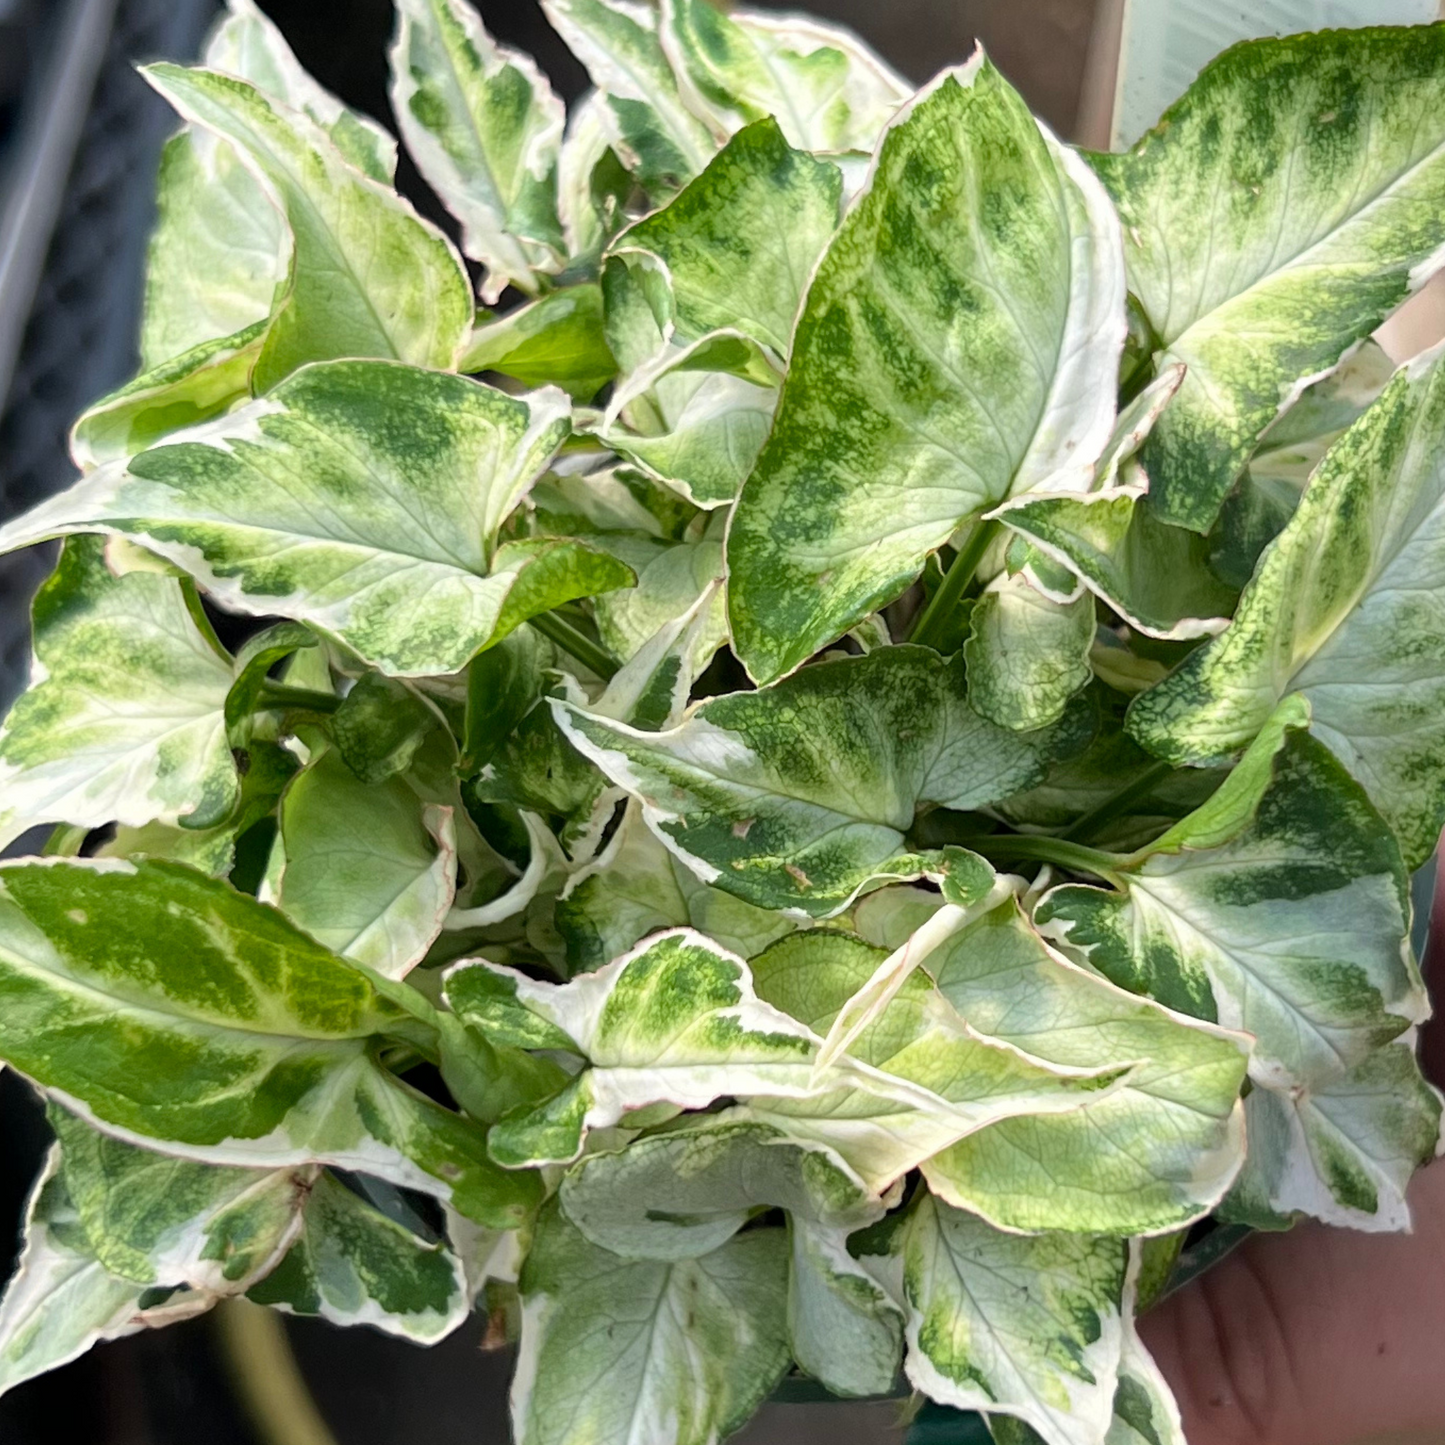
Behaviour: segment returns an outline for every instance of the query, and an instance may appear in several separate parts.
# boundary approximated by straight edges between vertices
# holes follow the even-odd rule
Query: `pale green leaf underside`
[[[309,366],[264,398],[138,457],[100,469],[0,534],[0,545],[12,548],[67,531],[125,532],[190,572],[219,599],[242,612],[291,616],[333,634],[383,671],[408,675],[449,673],[532,614],[632,580],[629,569],[577,542],[540,540],[489,546],[499,526],[568,432],[566,397],[552,389],[517,399],[466,379],[381,361],[342,361]]]
[[[975,1218],[925,1195],[910,1217],[902,1242],[909,1348],[905,1366],[910,1380],[932,1397],[952,1406],[1018,1416],[1053,1445],[1089,1445],[1102,1439],[1110,1421],[1122,1343],[1121,1303],[1125,1282],[1126,1246],[1122,1241],[1079,1234],[1018,1235],[1001,1233]]]
[[[280,810],[280,825],[284,862],[274,900],[286,915],[327,947],[397,980],[419,962],[440,932],[453,902],[456,884],[456,842],[451,810],[426,804],[400,775],[370,786],[359,781],[335,751],[327,751],[290,784]]]
[[[1178,824],[1120,872],[1121,893],[1068,885],[1047,896],[1036,915],[1108,976],[1190,1013],[1248,1031],[1256,1040],[1251,1070],[1257,1081],[1282,1088],[1323,1085],[1341,1076],[1424,1016],[1428,1006],[1406,939],[1405,877],[1395,840],[1356,784],[1303,726],[1308,712],[1293,707],[1269,728],[1211,801]]]
[[[1131,734],[1156,755],[1193,764],[1225,760],[1249,743],[1282,696],[1296,692],[1309,701],[1313,731],[1360,781],[1397,833],[1408,865],[1416,868],[1433,852],[1445,811],[1445,619],[1438,604],[1445,569],[1445,367],[1429,354],[1398,373],[1379,400],[1331,449],[1289,524],[1265,553],[1227,632],[1191,657],[1166,681],[1137,700],[1128,719]]]
[[[158,220],[149,244],[140,345],[142,367],[148,371],[199,346],[267,321],[275,294],[285,281],[291,244],[285,219],[229,143],[208,133],[188,129],[168,141],[162,155],[157,187]]]
[[[1440,244],[1438,219],[1445,196],[1445,120],[1439,102],[1445,71],[1445,32],[1437,26],[1325,31],[1238,46],[1209,66],[1183,99],[1127,155],[1092,158],[1121,211],[1130,283],[1157,334],[1161,364],[1186,363],[1183,388],[1154,431],[1143,453],[1161,518],[1206,532],[1255,443],[1302,383],[1330,368],[1433,272]]]
[[[622,1259],[592,1244],[553,1207],[544,1213],[522,1273],[523,1315],[522,1344],[512,1391],[512,1414],[518,1445],[709,1445],[741,1426],[771,1390],[788,1365],[786,1317],[787,1242],[781,1229],[755,1230],[738,1237],[702,1258],[671,1262]]]
[[[867,184],[819,265],[798,324],[791,365],[771,437],[741,495],[729,536],[730,611],[737,652],[759,682],[781,676],[898,594],[966,519],[1039,484],[1085,485],[1113,427],[1113,398],[1097,377],[1113,374],[1123,337],[1123,268],[1116,225],[1104,196],[1084,167],[1044,135],[999,73],[981,57],[942,78],[893,120]]]

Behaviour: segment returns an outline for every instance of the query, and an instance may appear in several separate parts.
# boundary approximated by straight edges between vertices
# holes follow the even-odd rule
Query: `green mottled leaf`
[[[510,283],[529,293],[538,290],[537,274],[561,269],[563,238],[557,212],[557,169],[565,116],[563,105],[530,58],[494,42],[466,0],[399,0],[397,33],[391,52],[391,101],[406,144],[421,173],[461,224],[463,250],[488,269],[483,298],[491,305]]]
[[[231,146],[213,135],[186,129],[165,143],[157,185],[158,220],[149,242],[140,346],[143,374],[268,321],[276,291],[285,284],[291,245],[286,221]],[[215,378],[209,374],[202,379],[207,386]]]
[[[689,925],[738,955],[749,958],[796,927],[796,921],[785,915],[762,909],[701,882],[644,824],[640,804],[631,800],[614,836],[592,862],[573,874],[557,905],[556,922],[566,944],[570,971],[574,974],[599,968],[656,930]]]
[[[923,955],[944,985],[913,972],[849,1047],[851,1058],[928,1087],[952,1106],[909,1113],[853,1092],[802,1102],[750,1100],[744,1113],[776,1123],[793,1135],[829,1144],[877,1188],[920,1164],[937,1192],[1008,1227],[1129,1230],[1202,1214],[1225,1192],[1240,1162],[1242,1141],[1237,1095],[1245,1064],[1239,1041],[1189,1024],[1087,976],[1049,953],[1006,901]],[[841,1009],[871,977],[886,955],[844,935],[809,930],[773,945],[754,961],[759,995],[822,1034],[831,1031]],[[1042,1185],[1032,1176],[1042,1157],[1057,1174]],[[1150,1138],[1148,1125],[1173,1131],[1168,1138]],[[1001,976],[997,995],[989,989],[990,968]]]
[[[511,1399],[517,1445],[617,1445],[621,1441],[655,1442],[659,1445],[708,1445],[741,1426],[771,1391],[788,1364],[786,1313],[787,1243],[781,1229],[751,1230],[701,1258],[676,1261],[624,1260],[594,1246],[553,1207],[544,1214],[522,1273],[523,1318],[522,1345]]]
[[[263,392],[307,361],[346,356],[375,356],[446,368],[454,364],[472,320],[473,306],[466,274],[446,239],[393,192],[351,166],[329,138],[302,113],[278,108],[250,83],[216,72],[157,63],[144,69],[147,79],[189,120],[237,146],[244,153],[287,220],[294,239],[291,267],[254,374],[254,386]]]
[[[250,398],[250,377],[266,335],[266,322],[260,321],[230,336],[204,342],[142,375],[89,407],[71,429],[71,454],[83,470],[137,454],[171,433],[209,419]]]
[[[1092,678],[1089,657],[1096,630],[1093,599],[1085,596],[1064,604],[1048,598],[1021,575],[998,577],[984,592],[970,613],[971,630],[964,649],[968,672],[969,701],[975,711],[1000,726],[1019,731],[1032,731],[1059,721],[1071,700]]]
[[[1008,525],[1027,537],[1033,545],[1077,575],[1086,587],[1133,627],[1154,638],[1185,639],[1222,632],[1237,598],[1209,567],[1210,543],[1199,535],[1161,520],[1151,500],[1136,488],[1122,487],[1082,496],[1026,498],[1004,513]]]
[[[669,1260],[698,1257],[723,1245],[761,1208],[784,1208],[793,1216],[847,1233],[881,1219],[885,1207],[841,1160],[819,1145],[793,1143],[780,1131],[754,1122],[703,1122],[637,1140],[620,1151],[589,1154],[571,1169],[560,1184],[559,1197],[564,1213],[595,1245],[632,1258]]]
[[[805,1093],[810,1089],[814,1042],[808,1031],[754,997],[746,965],[700,935],[682,928],[658,935],[594,973],[581,975],[565,985],[544,984],[516,974],[516,999],[576,1045],[592,1064],[561,1096],[527,1115],[512,1115],[492,1130],[488,1144],[494,1158],[512,1168],[543,1160],[568,1161],[580,1154],[587,1129],[614,1125],[628,1110],[663,1101],[686,1108],[703,1108],[719,1095],[769,1091]],[[479,962],[449,975],[448,996],[471,969],[491,967]]]
[[[338,1325],[368,1325],[420,1344],[435,1344],[467,1321],[470,1305],[461,1263],[444,1245],[427,1243],[349,1190],[327,1172],[318,1179],[307,1202],[300,1235],[275,1270],[248,1291],[250,1299],[302,1316],[318,1316]]]
[[[1331,31],[1239,45],[1211,64],[1160,124],[1125,155],[1092,158],[1121,211],[1130,284],[1152,325],[1159,362],[1188,365],[1183,387],[1146,444],[1143,455],[1161,520],[1206,532],[1260,436],[1303,386],[1331,367],[1434,271],[1439,244],[1438,217],[1445,190],[1445,126],[1439,102],[1445,80],[1445,30],[1415,27]]]
[[[0,869],[0,1054],[67,1104],[112,1131],[208,1162],[274,1168],[320,1161],[360,1170],[441,1195],[479,1222],[509,1227],[520,1221],[537,1188],[530,1176],[501,1174],[484,1160],[481,1132],[378,1068],[370,1044],[380,1034],[423,1042],[429,1034],[367,976],[307,937],[276,912],[201,874],[172,863],[50,860],[13,862]],[[411,1011],[428,1011],[417,995]]]
[[[790,144],[809,151],[871,151],[890,116],[909,96],[911,87],[850,31],[801,16],[743,9],[726,11],[703,0],[664,0],[662,38],[693,105],[713,123],[729,132],[768,115],[776,118]]]
[[[584,66],[602,97],[611,144],[648,191],[661,195],[677,188],[704,168],[718,146],[707,128],[686,106],[659,39],[657,13],[652,7],[625,0],[543,0],[545,15]]]
[[[213,1295],[186,1293],[148,1309],[141,1307],[146,1288],[108,1273],[95,1257],[60,1176],[60,1150],[53,1146],[27,1207],[24,1250],[0,1302],[0,1393],[74,1359],[100,1341],[114,1339],[205,1311],[213,1302]]]
[[[331,716],[330,733],[348,769],[363,783],[381,783],[407,769],[419,749],[437,725],[437,714],[424,698],[405,683],[376,672],[367,672],[355,683]]]
[[[880,878],[916,876],[924,866],[905,846],[917,809],[931,804],[958,809],[981,808],[1041,779],[1050,761],[1085,744],[1091,719],[1077,709],[1053,728],[1022,735],[989,724],[967,706],[961,659],[946,663],[928,649],[895,647],[817,665],[767,689],[712,699],[670,732],[645,734],[561,703],[553,704],[560,724],[582,752],[644,804],[644,818],[666,845],[704,881],[762,907],[795,909],[819,918],[837,913],[864,887]]]
[[[159,819],[200,829],[225,819],[237,799],[238,785],[223,713],[233,678],[231,664],[210,636],[199,628],[181,584],[171,577],[143,571],[116,578],[106,567],[101,539],[81,538],[67,542],[56,570],[37,595],[33,613],[35,658],[30,689],[15,703],[0,735],[0,839],[8,842],[39,822],[63,822],[90,829],[113,821],[136,827]]]
[[[711,595],[696,617],[691,665],[699,671],[727,639],[726,611],[722,591],[723,557],[721,540],[706,536],[703,541],[675,543],[640,537],[603,537],[596,542],[636,572],[637,586],[617,590],[598,598],[593,606],[600,636],[610,651],[625,662],[637,655],[660,631],[692,612],[711,588]]]
[[[1033,930],[1014,900],[1006,900],[946,941],[923,961],[945,999],[980,1033],[1053,1066],[1091,1069],[1131,1066],[1121,1086],[1074,1112],[1004,1119],[968,1136],[923,1166],[934,1193],[1005,1228],[1137,1233],[1186,1224],[1216,1205],[1236,1175],[1244,1156],[1243,1118],[1238,1100],[1248,1058],[1249,1040],[1193,1021],[1129,994],[1066,960]]]
[[[555,290],[475,329],[458,368],[464,372],[493,372],[512,377],[531,387],[550,383],[561,387],[578,402],[588,402],[617,373],[617,364],[609,349],[602,322],[601,289],[592,282]]]
[[[840,1233],[794,1217],[788,1223],[792,1250],[788,1298],[789,1342],[798,1366],[836,1395],[846,1397],[890,1394],[894,1391],[902,1358],[902,1313],[861,1265],[850,1256]]]
[[[1382,1047],[1344,1076],[1318,1087],[1281,1091],[1259,1086],[1244,1100],[1250,1143],[1248,1164],[1220,1217],[1278,1229],[1300,1213],[1337,1225],[1370,1231],[1405,1230],[1411,1226],[1405,1191],[1414,1170],[1433,1159],[1440,1141],[1441,1098],[1421,1074],[1411,1040]]]
[[[1408,946],[1408,885],[1395,840],[1358,785],[1308,730],[1308,707],[1298,699],[1286,703],[1211,799],[1138,854],[1120,862],[1112,891],[1067,884],[1046,896],[1035,917],[1109,978],[1179,1010],[1249,1032],[1256,1040],[1250,1072],[1257,1082],[1283,1088],[1320,1086],[1340,1077],[1425,1015],[1427,1001]]]
[[[932,1398],[950,1406],[1018,1417],[1054,1445],[1101,1441],[1110,1423],[1122,1344],[1121,1303],[1124,1291],[1127,1249],[1123,1241],[1080,1234],[1006,1234],[925,1194],[916,1206],[901,1237],[908,1348],[905,1366],[910,1381]]]
[[[498,528],[567,432],[566,402],[557,391],[516,399],[465,379],[379,361],[344,361],[312,366],[249,406],[139,457],[101,469],[0,533],[0,545],[12,547],[71,531],[102,530],[127,534],[188,569],[219,598],[244,613],[289,615],[334,635],[375,666],[402,675],[451,672],[531,615],[631,580],[628,568],[578,543],[542,539],[491,546]]]
[[[696,341],[712,331],[735,329],[766,345],[779,359],[788,356],[796,313],[817,261],[837,225],[843,178],[837,168],[789,145],[770,116],[740,130],[697,178],[665,207],[625,230],[613,243],[611,252],[626,261],[632,252],[645,252],[660,261],[670,285],[673,327],[680,342]]]
[[[731,618],[737,653],[760,683],[783,675],[902,591],[961,524],[1014,494],[1039,487],[1068,488],[1090,477],[1113,426],[1113,397],[1097,380],[1115,370],[1124,335],[1122,256],[1108,200],[1081,163],[1040,131],[1022,102],[993,67],[981,58],[943,77],[894,118],[866,186],[820,264],[798,322],[791,365],[771,437],[740,497],[728,540]]]
[[[423,803],[404,778],[396,777],[374,786],[358,781],[336,752],[322,753],[289,785],[280,810],[280,840],[284,859],[273,900],[290,919],[327,947],[390,978],[400,979],[425,956],[451,910],[456,884],[456,844],[451,809]]]
[[[294,1239],[319,1172],[313,1165],[267,1170],[209,1165],[163,1155],[105,1135],[53,1104],[47,1114],[61,1145],[62,1176],[80,1226],[97,1260],[108,1273],[141,1286],[184,1287],[217,1293],[237,1293],[276,1264]]]
[[[306,114],[326,132],[347,161],[380,184],[391,184],[396,166],[396,141],[380,125],[341,103],[304,70],[276,25],[250,0],[227,0],[228,15],[212,36],[202,57],[206,67],[246,80],[269,97]]]
[[[1445,630],[1436,603],[1445,513],[1445,472],[1440,441],[1445,435],[1445,368],[1429,355],[1400,372],[1376,404],[1334,445],[1288,526],[1267,550],[1227,633],[1188,659],[1168,680],[1136,701],[1129,718],[1130,733],[1156,755],[1194,764],[1225,760],[1249,743],[1282,696],[1298,692],[1310,705],[1313,731],[1356,776],[1399,836],[1408,867],[1417,867],[1431,854],[1445,819],[1445,772],[1438,766],[1445,740]]]

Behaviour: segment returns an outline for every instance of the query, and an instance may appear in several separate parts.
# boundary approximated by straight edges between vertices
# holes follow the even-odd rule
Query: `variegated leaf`
[[[381,361],[341,361],[308,367],[262,399],[140,456],[104,467],[0,532],[0,546],[12,548],[69,531],[105,531],[129,535],[189,571],[214,595],[242,612],[291,616],[335,636],[376,667],[401,675],[450,673],[534,613],[632,580],[629,569],[576,542],[539,540],[493,545],[498,528],[568,431],[568,406],[559,391],[515,399],[466,379]]]
[[[669,732],[644,733],[558,702],[553,705],[560,724],[582,753],[643,803],[644,817],[663,842],[702,880],[759,906],[825,917],[841,911],[860,889],[881,878],[918,876],[924,866],[905,841],[918,809],[930,804],[959,810],[983,807],[1041,779],[1050,761],[1084,745],[1093,719],[1077,708],[1053,727],[1022,735],[986,722],[967,705],[961,658],[947,664],[929,649],[896,647],[816,665],[764,690],[714,698]]]
[[[1325,747],[1309,735],[1309,706],[1297,698],[1286,701],[1212,799],[1144,848],[1108,869],[1112,890],[1066,884],[1043,899],[1035,917],[1106,976],[1182,1011],[1246,1031],[1256,1038],[1251,1073],[1257,1083],[1283,1088],[1318,1088],[1347,1074],[1371,1053],[1427,1016],[1427,1000],[1409,947],[1407,878],[1395,838],[1360,788]]]
[[[234,669],[177,579],[148,571],[116,577],[107,568],[99,538],[76,538],[66,544],[56,571],[43,586],[33,607],[35,657],[29,690],[15,703],[0,734],[0,839],[9,842],[33,825],[54,821],[94,829],[112,821],[134,828],[158,820],[199,829],[224,821],[238,798],[238,782],[228,740],[225,711]]]
[[[884,1206],[846,1164],[822,1145],[793,1143],[783,1132],[759,1123],[704,1120],[637,1140],[618,1151],[591,1153],[569,1170],[558,1191],[564,1214],[596,1245],[631,1258],[671,1260],[702,1256],[723,1245],[761,1208],[783,1208],[793,1217],[847,1233],[875,1222],[884,1214]]]
[[[341,1184],[330,1173],[322,1173],[308,1197],[300,1234],[275,1270],[248,1291],[249,1299],[301,1316],[318,1316],[340,1326],[367,1325],[419,1344],[435,1344],[466,1322],[471,1304],[460,1260],[442,1243],[428,1243]]]
[[[1411,1218],[1405,1192],[1413,1172],[1435,1156],[1441,1140],[1441,1095],[1422,1077],[1411,1038],[1380,1048],[1343,1077],[1320,1086],[1283,1091],[1257,1086],[1244,1101],[1250,1145],[1248,1164],[1220,1216],[1266,1228],[1284,1227],[1300,1213],[1335,1225],[1371,1231],[1409,1230]]]
[[[1131,734],[1155,755],[1193,764],[1225,761],[1253,738],[1282,696],[1298,694],[1309,702],[1313,729],[1363,785],[1400,838],[1408,867],[1417,867],[1432,853],[1445,816],[1445,623],[1435,599],[1445,561],[1445,365],[1429,353],[1400,372],[1378,401],[1331,449],[1289,524],[1266,552],[1227,632],[1186,660],[1170,678],[1135,701],[1128,720]]]
[[[463,250],[488,269],[482,298],[491,305],[510,283],[529,293],[538,290],[537,273],[556,273],[565,261],[563,236],[557,210],[557,171],[565,118],[564,107],[530,57],[496,44],[467,0],[398,0],[398,26],[391,52],[391,101],[406,144],[421,173],[461,223]]]
[[[190,121],[238,147],[288,221],[294,241],[290,269],[254,372],[254,388],[264,392],[306,362],[337,357],[374,356],[445,368],[454,365],[472,323],[473,303],[464,267],[444,236],[387,187],[352,167],[327,135],[303,113],[279,107],[248,82],[211,71],[158,64],[145,68],[146,78]]]
[[[1016,1416],[1040,1433],[1047,1445],[1097,1445],[1109,1428],[1122,1348],[1122,1317],[1127,1248],[1123,1241],[1080,1234],[1008,1235],[925,1194],[914,1209],[900,1238],[908,1347],[905,1366],[910,1382],[932,1398],[954,1407]]]
[[[1020,99],[981,54],[922,93],[890,123],[866,187],[819,265],[796,329],[792,361],[772,435],[740,496],[728,539],[731,618],[737,653],[759,683],[784,675],[904,589],[958,528],[1016,492],[1086,484],[1114,426],[1113,395],[1097,379],[1114,373],[1125,335],[1123,259],[1113,208],[1086,167],[1040,130]]]
[[[535,1201],[535,1178],[501,1172],[485,1160],[481,1131],[385,1072],[374,1060],[374,1041],[383,1034],[427,1044],[429,1007],[402,984],[388,988],[310,939],[275,911],[193,870],[164,861],[50,860],[13,862],[0,869],[0,1054],[63,1102],[109,1132],[203,1162],[273,1168],[324,1161],[450,1198],[458,1209],[485,1224],[511,1228]]]
[[[1434,26],[1339,30],[1241,44],[1211,64],[1159,125],[1126,154],[1092,158],[1122,213],[1130,286],[1147,314],[1160,363],[1186,363],[1185,383],[1143,450],[1161,520],[1206,532],[1261,434],[1308,383],[1330,368],[1438,267],[1440,244],[1437,221],[1445,190],[1445,32]]]
[[[553,1205],[544,1212],[521,1275],[523,1317],[521,1349],[512,1390],[512,1416],[518,1445],[710,1445],[741,1426],[771,1391],[788,1364],[786,1316],[787,1243],[781,1229],[751,1230],[701,1258],[673,1262],[622,1259],[590,1243]]]
[[[851,32],[807,17],[744,9],[723,9],[705,0],[663,0],[662,40],[694,108],[723,130],[732,131],[765,116],[775,117],[791,145],[812,152],[872,151],[885,124],[913,88]]]
[[[542,0],[546,16],[585,67],[603,100],[612,145],[637,175],[644,188],[661,199],[701,171],[718,147],[716,139],[685,103],[659,38],[657,10],[637,0]]]

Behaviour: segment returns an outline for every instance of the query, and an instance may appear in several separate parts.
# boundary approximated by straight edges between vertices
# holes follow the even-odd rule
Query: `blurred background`
[[[194,58],[218,11],[214,0],[0,0],[0,518],[14,515],[73,480],[65,433],[78,411],[134,374],[145,246],[154,213],[153,179],[162,143],[175,127],[173,115],[133,71],[138,60]],[[965,58],[978,40],[1057,133],[1098,147],[1133,139],[1208,57],[1270,10],[1280,31],[1382,20],[1424,20],[1438,14],[1437,0],[1276,0],[1261,7],[1211,0],[1134,0],[1127,25],[1124,0],[795,0],[772,8],[805,8],[852,26],[916,83]],[[106,1346],[0,1400],[2,1445],[51,1445],[74,1438],[96,1445],[261,1445],[230,1389],[213,1326],[203,1320]],[[297,1356],[338,1445],[412,1445],[423,1429],[429,1445],[504,1445],[508,1354],[479,1351],[480,1323],[427,1352],[373,1333],[302,1321],[288,1326]],[[390,0],[259,0],[319,82],[390,127],[385,52],[392,24]],[[745,1445],[880,1445],[901,1440],[897,1405],[770,1405],[737,1440]],[[27,1190],[46,1140],[42,1120],[24,1084],[0,1073],[0,1275],[4,1276]],[[29,599],[53,560],[46,548],[0,560],[0,712],[25,684]],[[533,53],[565,99],[576,99],[586,83],[583,72],[548,27],[534,0],[478,0],[483,20],[498,40]],[[1406,355],[1445,330],[1437,298],[1418,304],[1393,349]],[[419,209],[455,235],[455,228],[402,154],[397,183]],[[963,1439],[940,1429],[938,1442]]]

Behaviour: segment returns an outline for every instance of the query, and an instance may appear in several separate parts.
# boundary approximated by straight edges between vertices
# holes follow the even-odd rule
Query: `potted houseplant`
[[[1199,1222],[1278,1229],[1305,1215],[1368,1229],[1403,1228],[1408,1175],[1437,1149],[1441,1108],[1412,1051],[1427,1004],[1409,943],[1409,883],[1445,819],[1445,633],[1439,619],[1445,372],[1429,355],[1394,373],[1366,337],[1433,269],[1445,238],[1445,28],[1381,29],[1258,42],[1227,52],[1128,154],[1083,156],[1048,135],[982,54],[915,94],[852,37],[812,22],[678,1],[548,0],[597,89],[568,118],[528,59],[495,47],[463,0],[399,0],[393,95],[403,142],[461,225],[463,258],[391,190],[396,142],[312,83],[250,0],[234,0],[200,67],[147,70],[186,121],[163,164],[138,378],[75,424],[76,486],[0,531],[4,547],[67,539],[35,609],[34,677],[0,735],[3,837],[54,824],[45,855],[0,866],[0,1056],[45,1091],[57,1140],[31,1203],[25,1257],[0,1309],[0,1384],[13,1384],[113,1335],[202,1312],[228,1295],[432,1342],[481,1301],[521,1340],[512,1407],[518,1441],[702,1443],[735,1429],[793,1368],[842,1397],[912,1389],[987,1417],[998,1439],[1178,1441],[1178,1413],[1133,1327]]]

